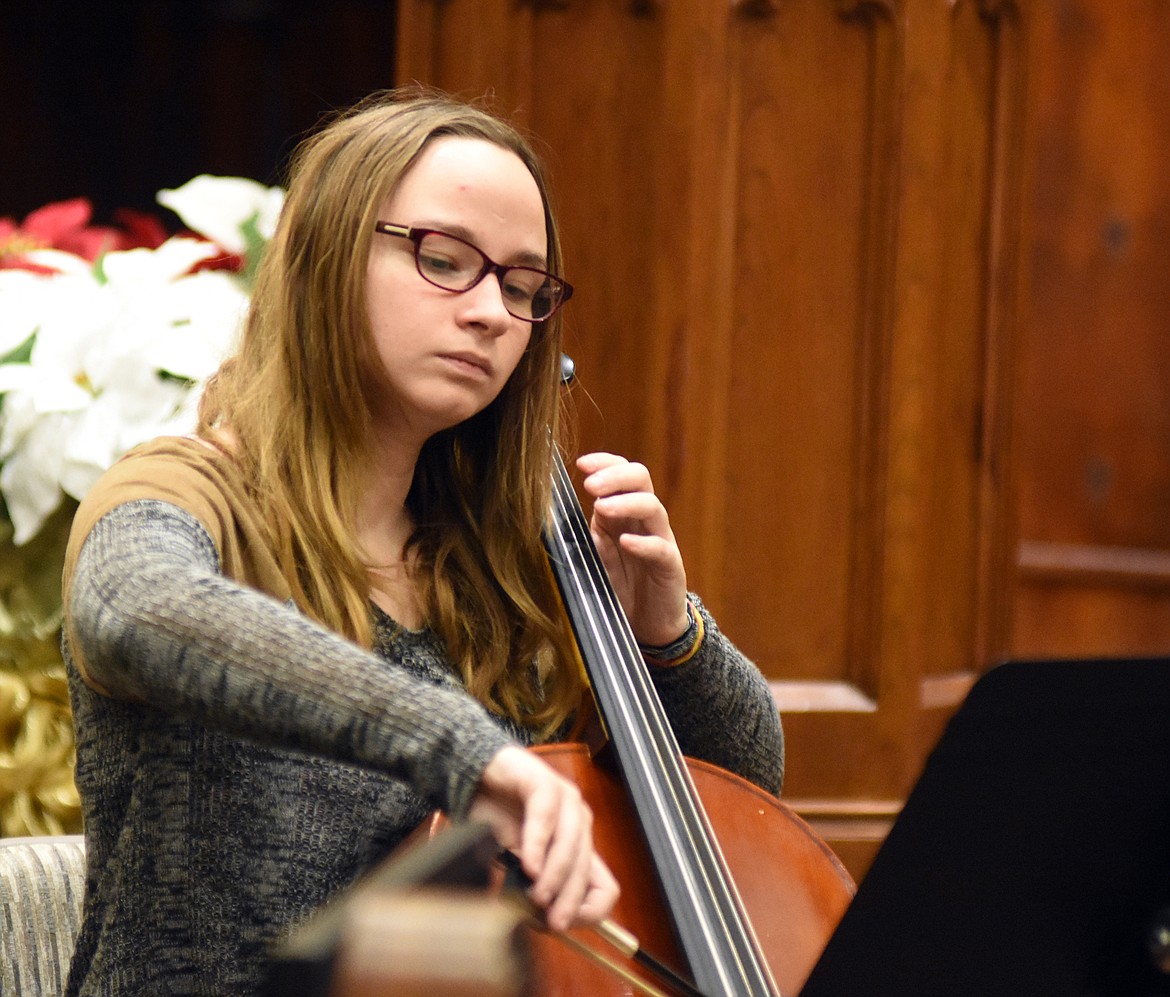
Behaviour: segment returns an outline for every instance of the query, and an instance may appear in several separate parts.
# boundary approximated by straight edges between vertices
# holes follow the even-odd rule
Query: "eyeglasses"
[[[414,256],[418,273],[430,284],[451,292],[464,292],[476,286],[490,273],[499,279],[504,307],[514,317],[527,322],[540,322],[548,319],[572,296],[573,288],[569,283],[541,269],[525,266],[508,266],[494,262],[476,246],[462,239],[437,230],[410,227],[379,221],[375,225],[376,232],[409,240],[414,243]]]

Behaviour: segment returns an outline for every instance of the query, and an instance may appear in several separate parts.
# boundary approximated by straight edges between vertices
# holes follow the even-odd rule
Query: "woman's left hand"
[[[646,466],[609,453],[590,453],[577,459],[577,468],[584,474],[583,489],[595,499],[590,527],[596,545],[637,640],[649,645],[667,645],[684,633],[688,627],[686,575],[683,560],[670,526],[666,509],[655,492]]]

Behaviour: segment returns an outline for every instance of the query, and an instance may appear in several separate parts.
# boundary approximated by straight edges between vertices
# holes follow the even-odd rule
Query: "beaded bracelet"
[[[697,652],[704,638],[705,630],[702,616],[688,598],[686,608],[688,620],[688,627],[680,637],[666,645],[649,645],[638,642],[639,649],[645,659],[657,667],[673,667],[689,661]]]

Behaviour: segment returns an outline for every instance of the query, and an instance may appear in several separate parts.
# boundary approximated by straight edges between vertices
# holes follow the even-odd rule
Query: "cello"
[[[825,843],[782,802],[727,770],[682,756],[630,626],[606,573],[563,461],[554,446],[553,502],[544,538],[549,561],[589,679],[606,743],[601,753],[580,744],[545,745],[535,749],[546,762],[577,783],[595,815],[594,845],[623,888],[611,920],[634,935],[633,947],[674,970],[685,983],[672,987],[671,972],[655,980],[633,952],[601,951],[587,930],[577,929],[564,936],[540,935],[535,939],[537,993],[554,997],[695,992],[711,997],[788,997],[798,993],[853,895],[853,881]],[[563,357],[564,381],[572,379],[572,361]]]

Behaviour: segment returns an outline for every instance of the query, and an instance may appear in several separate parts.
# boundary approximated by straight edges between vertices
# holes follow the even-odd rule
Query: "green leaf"
[[[197,381],[193,379],[180,375],[164,369],[160,369],[155,372],[160,381],[178,384],[188,388],[192,388],[196,385]]]
[[[267,241],[259,230],[258,225],[260,214],[255,212],[241,224],[240,228],[245,240],[244,261],[244,268],[239,275],[242,282],[248,290],[252,289],[258,268],[264,253]]]
[[[29,336],[28,338],[3,357],[0,357],[0,365],[14,363],[30,363],[31,355],[39,329],[39,325]],[[0,411],[2,411],[6,393],[0,392]]]
[[[31,360],[31,355],[39,329],[39,325],[29,336],[29,337],[7,354],[0,358],[0,365],[12,363],[29,363]]]

